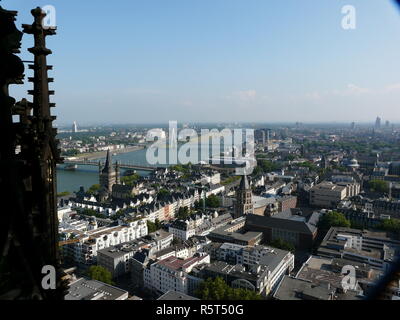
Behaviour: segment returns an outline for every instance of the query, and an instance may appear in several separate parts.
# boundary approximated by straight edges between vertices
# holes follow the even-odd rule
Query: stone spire
[[[239,186],[239,190],[245,191],[246,190],[250,189],[249,183],[246,175],[243,175]]]
[[[1,104],[0,125],[0,152],[1,166],[7,168],[1,178],[0,182],[3,198],[14,205],[10,219],[6,213],[1,224],[0,234],[8,236],[6,247],[0,237],[0,251],[5,255],[13,274],[17,275],[19,279],[13,279],[13,285],[17,286],[15,299],[62,299],[65,293],[61,280],[58,240],[57,196],[56,183],[56,164],[62,162],[56,138],[57,130],[51,126],[56,117],[51,116],[50,108],[55,106],[48,97],[54,93],[47,85],[54,80],[48,77],[47,72],[53,68],[47,65],[47,56],[52,53],[46,46],[46,36],[55,34],[55,29],[44,29],[42,22],[46,15],[41,8],[31,10],[34,20],[33,25],[23,25],[23,32],[34,36],[34,46],[27,50],[34,55],[34,63],[28,66],[33,72],[33,77],[29,77],[28,81],[33,83],[33,89],[27,92],[33,96],[31,103],[25,99],[16,104],[13,98],[2,99],[8,94],[8,85],[22,83],[24,68],[20,59],[12,54],[19,52],[22,33],[15,28],[14,20],[17,13],[6,11],[0,8],[0,63],[6,62],[5,68],[0,64],[0,100]],[[54,266],[56,273],[56,290],[45,290],[41,284],[43,277],[42,268],[47,265]],[[12,122],[12,115],[18,115],[20,120],[16,122]],[[6,73],[6,82],[3,76],[4,69]],[[19,150],[18,155],[15,151],[17,145]]]
[[[238,189],[236,192],[236,201],[234,209],[234,218],[238,218],[244,215],[249,214],[253,214],[254,210],[252,198],[252,191],[248,180],[246,175],[243,175]]]
[[[105,200],[105,196],[107,193],[108,197],[111,194],[113,185],[115,184],[119,184],[120,183],[119,174],[120,172],[118,163],[115,167],[113,167],[111,155],[110,150],[107,150],[106,161],[104,167],[101,171],[99,176],[99,180],[103,193],[102,200]]]
[[[106,160],[105,165],[103,169],[104,174],[105,173],[111,170],[112,168],[112,166],[110,150],[107,150]]]

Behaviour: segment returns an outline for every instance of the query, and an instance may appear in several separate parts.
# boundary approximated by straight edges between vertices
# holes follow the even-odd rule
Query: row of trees
[[[78,209],[78,213],[82,215],[89,216],[93,216],[95,217],[104,219],[107,218],[106,216],[100,213],[95,210],[86,208],[82,209]]]
[[[209,278],[201,283],[196,293],[199,299],[204,300],[262,300],[262,296],[255,292],[250,290],[233,288],[227,285],[225,281],[222,278],[218,277],[214,279]]]
[[[326,232],[332,227],[349,227],[357,229],[363,229],[364,226],[356,224],[349,220],[341,213],[334,211],[323,215],[319,220],[318,227],[321,231]],[[379,225],[375,226],[376,229],[395,233],[400,236],[400,219],[395,219],[386,219],[382,221]]]

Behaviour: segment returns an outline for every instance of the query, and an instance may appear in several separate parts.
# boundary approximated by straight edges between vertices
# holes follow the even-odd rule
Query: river
[[[59,193],[67,191],[70,192],[78,191],[81,185],[86,189],[95,184],[99,183],[98,166],[88,166],[78,166],[78,170],[64,170],[60,168],[57,169],[57,189]],[[117,154],[111,157],[113,162],[118,161],[122,163],[141,165],[145,166],[149,166],[146,156],[147,149],[141,149],[130,152]],[[209,147],[209,153],[213,155],[219,155],[223,148],[224,147],[214,147],[198,144],[198,153],[200,160],[204,160],[205,150]],[[137,171],[141,175],[148,175],[150,172],[142,171]],[[121,173],[123,173],[124,169],[121,169]],[[100,159],[104,161],[104,158]],[[162,166],[161,164],[156,166]]]

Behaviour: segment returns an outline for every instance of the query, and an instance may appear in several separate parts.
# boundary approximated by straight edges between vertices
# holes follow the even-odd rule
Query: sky
[[[378,115],[385,121],[400,122],[400,12],[390,0],[137,0],[94,1],[62,0],[2,0],[0,5],[7,9],[19,11],[17,26],[32,22],[31,9],[37,6],[53,5],[56,10],[57,36],[48,37],[47,46],[54,52],[48,59],[55,69],[48,74],[56,80],[51,86],[57,92],[52,99],[58,104],[54,111],[58,118],[57,125],[71,124],[75,119],[79,124],[122,123],[149,123],[174,121],[183,122],[353,122],[373,122]],[[356,10],[356,28],[348,30],[342,28],[342,7],[351,4]],[[10,92],[18,99],[25,97],[31,83],[13,87]],[[21,57],[27,61],[33,58],[25,49],[32,46],[31,36],[25,34]],[[26,76],[32,72],[26,69]]]

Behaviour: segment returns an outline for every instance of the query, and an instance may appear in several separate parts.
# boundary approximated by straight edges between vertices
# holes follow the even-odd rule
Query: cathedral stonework
[[[255,213],[254,212],[254,208],[252,198],[252,191],[250,186],[246,175],[243,175],[238,189],[236,192],[236,199],[234,215],[235,218],[238,218],[244,215],[251,214]]]

